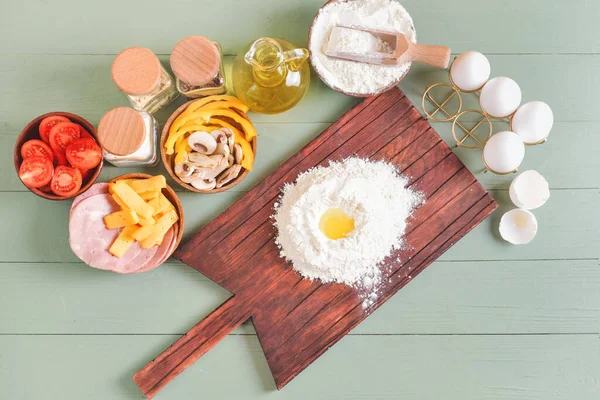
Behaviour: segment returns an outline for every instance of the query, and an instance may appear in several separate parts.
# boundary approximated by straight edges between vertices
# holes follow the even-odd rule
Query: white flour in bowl
[[[285,185],[280,201],[275,205],[274,221],[278,231],[276,241],[281,250],[281,256],[291,262],[294,269],[307,278],[320,280],[324,282],[337,282],[369,291],[376,290],[381,278],[380,263],[395,250],[402,247],[406,221],[416,207],[423,203],[423,195],[406,187],[408,179],[398,173],[394,166],[383,161],[371,161],[358,158],[350,158],[340,162],[333,162],[327,167],[316,167],[300,175],[294,183]],[[340,209],[354,219],[354,229],[345,238],[334,240],[327,237],[320,228],[320,219],[326,211],[333,208]]]
[[[324,55],[332,29],[337,25],[368,28],[402,33],[416,43],[416,35],[411,17],[405,9],[395,0],[350,0],[331,3],[322,8],[316,18],[313,27],[309,45],[311,56],[312,65],[328,85],[335,87],[345,92],[357,94],[373,94],[391,85],[405,74],[411,66],[409,62],[396,67],[374,65],[332,58]],[[356,48],[358,53],[361,48]]]

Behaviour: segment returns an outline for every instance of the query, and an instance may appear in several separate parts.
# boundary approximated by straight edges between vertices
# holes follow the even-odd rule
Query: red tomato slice
[[[54,150],[52,150],[54,155],[54,163],[55,167],[57,165],[69,166],[68,160],[67,160],[65,155],[64,152],[57,152]]]
[[[82,184],[84,184],[88,182],[91,179],[95,172],[95,169],[90,169],[86,170],[80,170],[80,172],[82,176]]]
[[[70,197],[76,194],[82,186],[82,177],[80,171],[75,168],[63,166],[57,166],[54,172],[51,183],[51,188],[52,192],[59,196],[66,197]]]
[[[94,139],[92,135],[81,125],[79,125],[80,129],[80,138],[87,138]]]
[[[72,142],[80,137],[80,130],[79,125],[71,122],[60,122],[53,127],[50,131],[49,137],[50,145],[55,152],[63,153],[68,145]]]
[[[39,188],[48,184],[51,180],[53,176],[53,172],[54,168],[51,161],[47,157],[41,156],[33,156],[23,160],[19,170],[19,177],[26,186],[30,188]]]
[[[74,141],[67,146],[65,154],[67,159],[71,165],[81,170],[86,170],[94,168],[99,164],[102,158],[101,149],[92,138],[81,138]]]
[[[26,142],[22,145],[21,150],[21,155],[23,159],[35,156],[43,156],[49,158],[52,163],[54,160],[54,154],[51,148],[47,144],[42,141],[37,139],[33,139]]]
[[[49,143],[49,134],[52,127],[61,122],[70,122],[66,117],[55,115],[56,116],[51,116],[44,118],[41,122],[39,127],[39,131],[40,137],[44,142]]]

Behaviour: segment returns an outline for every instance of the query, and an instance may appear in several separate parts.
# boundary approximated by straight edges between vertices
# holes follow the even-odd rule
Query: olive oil
[[[346,238],[348,234],[355,230],[354,219],[346,214],[344,211],[338,208],[329,208],[321,217],[319,227],[322,232],[331,240],[336,240]]]
[[[238,55],[234,63],[232,73],[233,87],[237,97],[253,111],[266,114],[274,114],[283,112],[292,108],[303,98],[310,84],[310,70],[307,62],[308,50],[295,48],[291,43],[281,39],[261,38],[254,42],[247,53]]]

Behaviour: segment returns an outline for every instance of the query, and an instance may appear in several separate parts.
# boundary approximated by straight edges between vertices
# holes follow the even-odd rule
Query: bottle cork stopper
[[[125,156],[133,153],[139,149],[143,143],[145,138],[145,126],[143,118],[138,112],[131,108],[125,107],[119,107],[109,111],[101,118],[97,132],[98,139],[102,147],[107,151],[118,156]]]
[[[156,89],[160,83],[162,71],[160,62],[156,56],[151,50],[140,47],[132,47],[124,50],[116,56],[113,62],[111,72],[113,81],[118,88],[123,92],[130,95],[145,95],[150,93]]]
[[[205,37],[197,36],[191,36],[183,39],[178,42],[173,49],[170,59],[171,68],[176,76],[182,81],[191,85],[198,86],[204,85],[210,82],[218,73],[221,61],[219,51],[214,43]]]

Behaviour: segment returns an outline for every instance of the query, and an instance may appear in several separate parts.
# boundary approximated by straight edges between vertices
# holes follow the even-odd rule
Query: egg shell
[[[474,51],[467,51],[456,58],[452,64],[450,71],[451,79],[455,86],[464,91],[474,91],[480,89],[489,79],[491,71],[489,60],[481,53]]]
[[[500,222],[499,231],[503,239],[512,244],[517,245],[528,244],[534,239],[537,234],[538,228],[538,223],[534,214],[527,210],[517,208],[507,212],[503,215]]]
[[[540,142],[547,138],[552,128],[554,120],[552,110],[546,103],[539,101],[533,101],[525,104],[518,108],[511,121],[511,130],[520,135],[526,144],[532,144]]]
[[[521,103],[522,96],[520,87],[515,81],[507,77],[497,77],[488,81],[482,88],[480,96],[480,105],[483,111],[493,118],[504,118],[509,116],[515,112]]]
[[[523,172],[516,177],[512,182],[509,189],[509,194],[512,201],[516,206],[523,209],[532,210],[540,207],[546,203],[550,196],[549,184],[543,176],[534,170],[529,170]]]
[[[488,168],[497,173],[509,173],[515,171],[523,161],[525,153],[525,147],[523,141],[520,136],[513,132],[509,131],[504,131],[492,135],[485,145],[483,152],[483,159]]]

